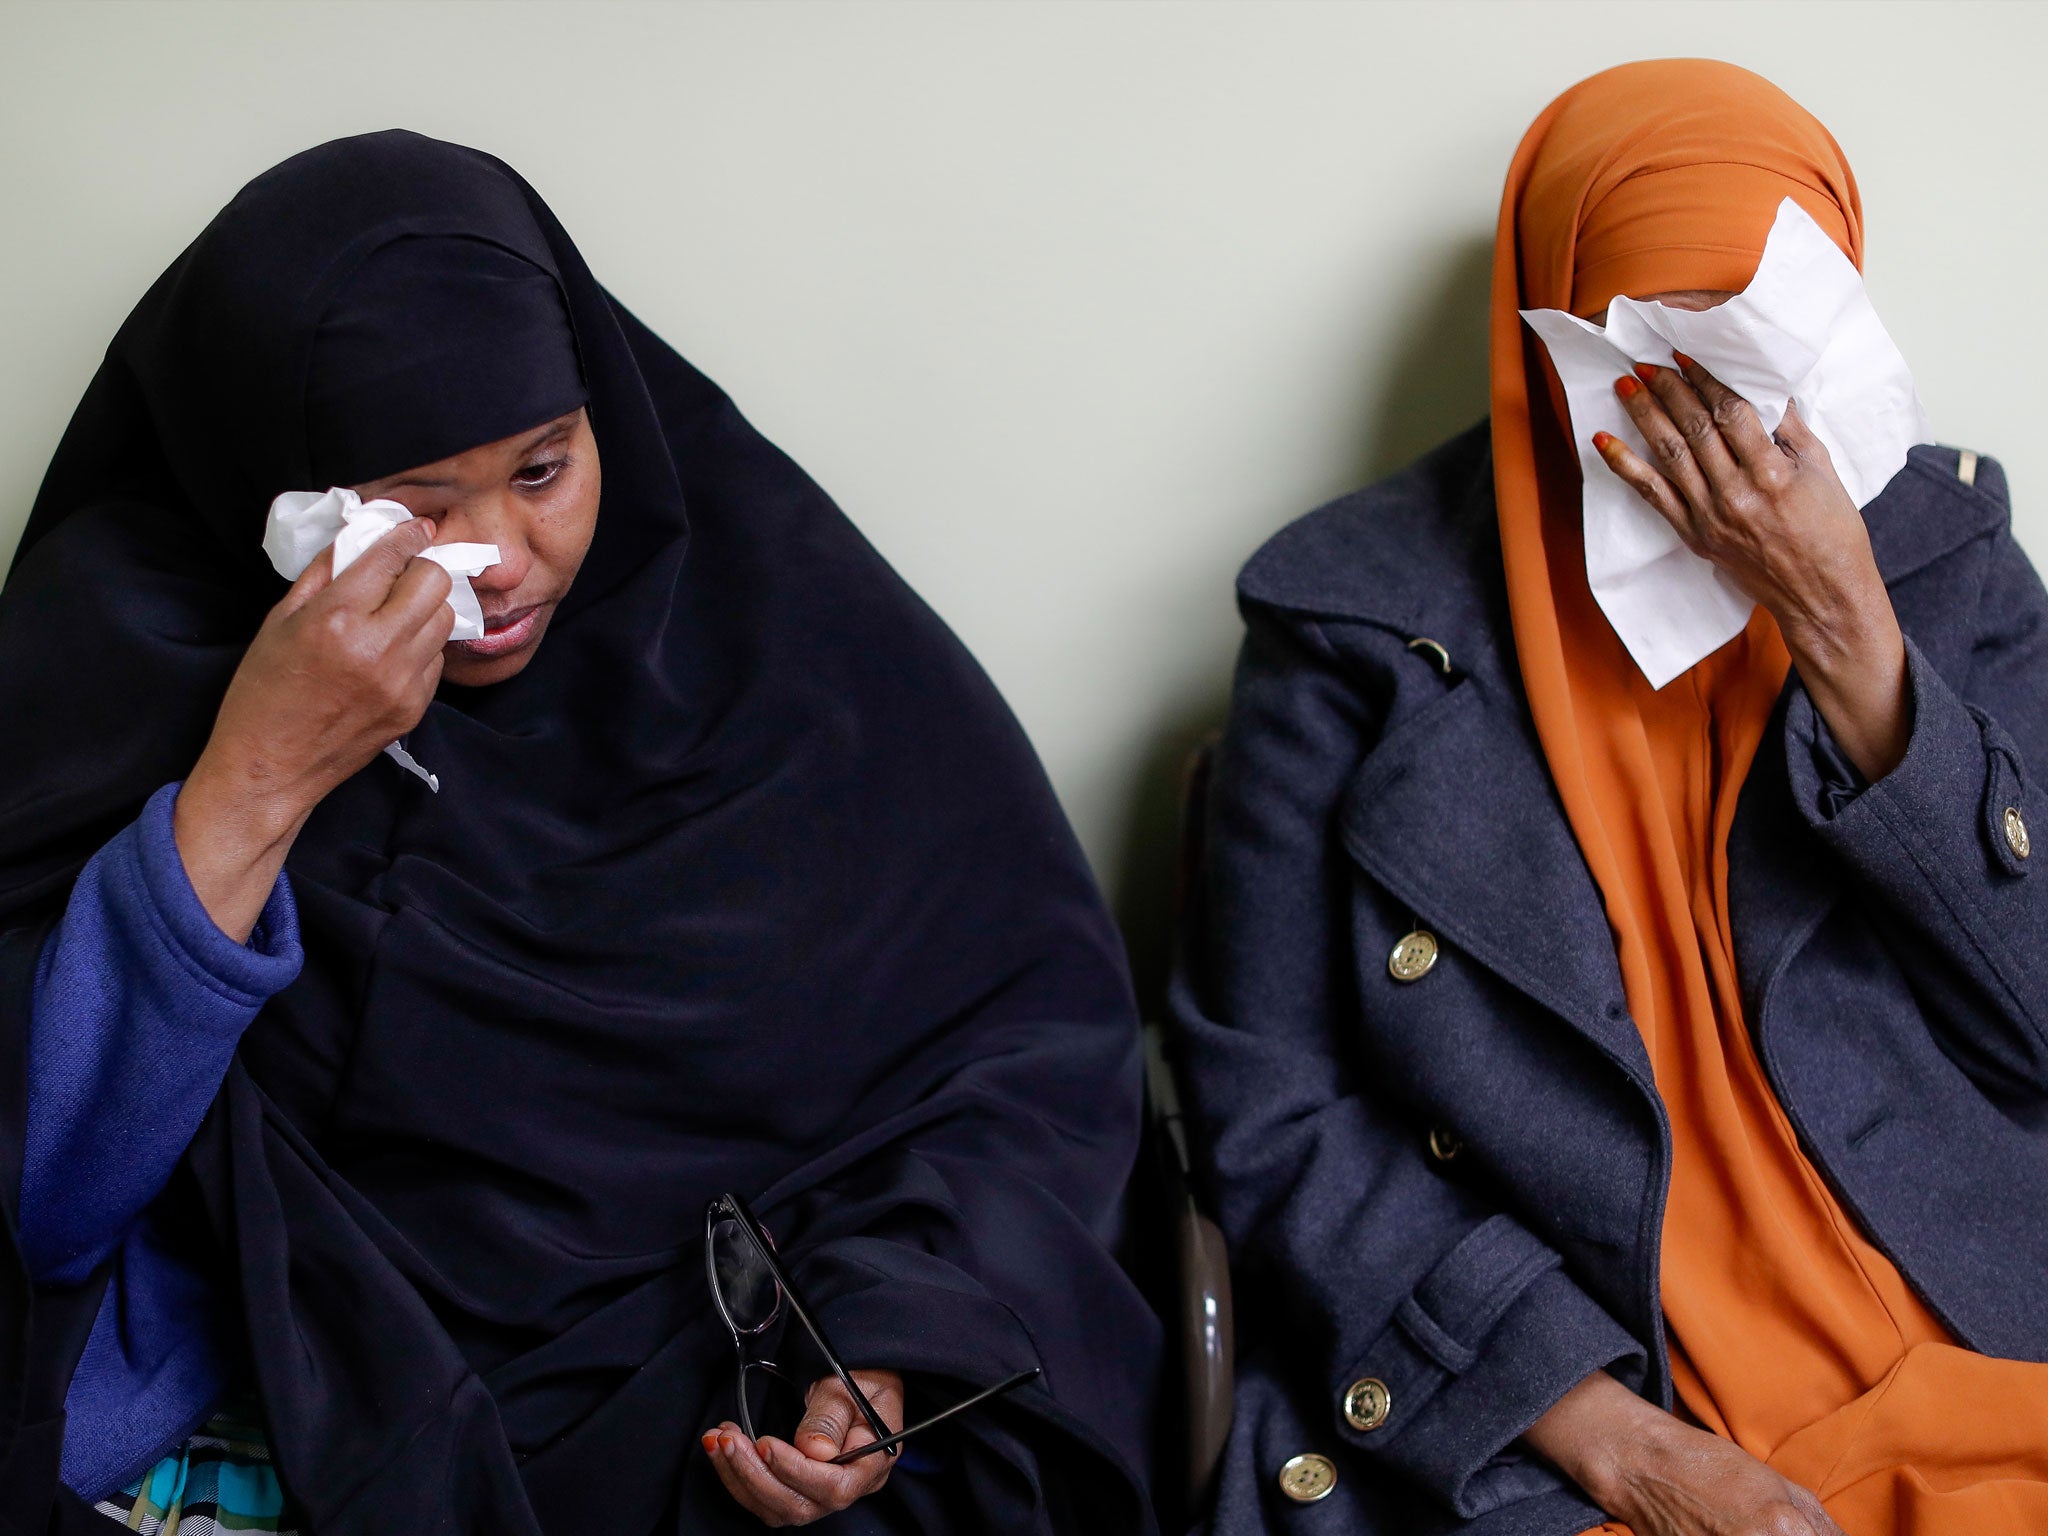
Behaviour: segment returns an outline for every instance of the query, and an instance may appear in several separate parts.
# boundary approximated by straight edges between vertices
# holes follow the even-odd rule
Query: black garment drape
[[[1021,731],[973,660],[800,470],[749,426],[723,394],[605,294],[538,196],[491,156],[395,131],[323,145],[254,180],[153,287],[118,335],[54,457],[0,605],[0,1116],[0,1430],[13,1529],[40,1529],[63,1384],[90,1300],[30,1290],[12,1238],[22,1114],[19,1071],[34,947],[87,857],[196,757],[241,650],[282,589],[257,547],[269,498],[310,484],[304,396],[309,344],[330,299],[373,252],[412,235],[496,243],[560,282],[588,390],[605,485],[593,548],[531,665],[490,689],[445,688],[409,741],[442,793],[378,758],[318,808],[289,858],[308,964],[256,1020],[178,1175],[215,1235],[239,1303],[281,1474],[317,1536],[420,1530],[573,1533],[759,1529],[719,1488],[696,1437],[731,1410],[731,1351],[703,1289],[702,1209],[722,1189],[750,1196],[852,1364],[904,1369],[915,1401],[1040,1364],[1044,1382],[964,1419],[924,1473],[905,1468],[832,1528],[883,1531],[1141,1531],[1154,1325],[1108,1252],[1138,1122],[1137,1042],[1119,946],[1073,839]]]

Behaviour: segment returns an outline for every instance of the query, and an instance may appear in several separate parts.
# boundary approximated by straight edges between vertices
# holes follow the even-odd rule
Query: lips
[[[530,641],[537,629],[540,607],[536,605],[495,617],[487,617],[485,634],[482,638],[454,642],[470,654],[481,657],[499,656],[518,649]]]

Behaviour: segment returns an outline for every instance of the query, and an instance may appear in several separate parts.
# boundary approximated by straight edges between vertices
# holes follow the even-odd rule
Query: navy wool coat
[[[1653,1401],[1671,1403],[1658,1271],[1671,1138],[1595,887],[1551,783],[1517,674],[1497,531],[1488,435],[1482,424],[1402,473],[1295,522],[1251,559],[1238,584],[1247,633],[1210,792],[1205,853],[1174,998],[1183,1066],[1238,1277],[1239,1389],[1211,1522],[1216,1531],[1402,1536],[1574,1536],[1603,1513],[1518,1438],[1568,1387],[1603,1366]],[[1907,640],[1915,719],[1905,760],[1876,785],[1844,795],[1826,770],[1834,750],[1795,675],[1745,784],[1730,841],[1731,908],[1746,1015],[1773,1087],[1831,1189],[1961,1342],[1990,1355],[2048,1361],[2048,877],[2009,816],[2048,829],[2048,808],[2031,775],[2048,763],[2048,594],[2011,535],[2005,477],[1992,461],[1921,447],[1865,514]],[[1420,928],[1440,943],[1435,966],[1407,983],[1389,970],[1396,941]]]

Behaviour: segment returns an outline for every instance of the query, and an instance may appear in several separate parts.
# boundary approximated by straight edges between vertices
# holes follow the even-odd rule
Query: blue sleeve
[[[218,1088],[242,1034],[266,1000],[296,977],[303,959],[289,884],[281,873],[247,945],[235,943],[215,925],[193,891],[174,841],[171,819],[179,786],[172,783],[152,796],[140,816],[94,856],[76,882],[64,915],[40,954],[33,995],[27,1060],[27,1117],[19,1228],[24,1257],[38,1283],[75,1284],[105,1259],[143,1208],[162,1190]]]

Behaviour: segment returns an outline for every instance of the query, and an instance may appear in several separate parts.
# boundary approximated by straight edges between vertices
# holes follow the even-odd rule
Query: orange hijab
[[[1760,611],[1745,634],[1664,690],[1703,695],[1728,752],[1711,805],[1672,807],[1669,827],[1641,828],[1638,808],[1656,784],[1663,736],[1693,712],[1661,707],[1592,599],[1585,575],[1578,464],[1561,395],[1541,344],[1519,317],[1520,308],[1560,308],[1597,318],[1613,297],[1696,289],[1742,290],[1753,275],[1779,203],[1789,194],[1862,266],[1862,214],[1855,179],[1837,144],[1821,124],[1768,81],[1735,66],[1708,60],[1661,60],[1619,66],[1580,83],[1555,100],[1527,130],[1509,170],[1498,227],[1491,304],[1491,400],[1496,496],[1517,652],[1539,736],[1573,828],[1609,906],[1632,1005],[1638,991],[1630,957],[1641,945],[1639,904],[1652,893],[1628,889],[1609,848],[1642,832],[1678,843],[1688,863],[1725,842],[1721,800],[1729,812],[1788,666],[1774,626]]]
[[[1631,1011],[1642,1033],[1671,1129],[1672,1163],[1662,1242],[1662,1299],[1679,1410],[1817,1492],[1843,1528],[1876,1536],[2013,1536],[2048,1529],[2048,1461],[2038,1429],[2048,1408],[2048,1366],[1988,1359],[1957,1346],[1888,1259],[1865,1238],[1808,1161],[1756,1058],[1736,981],[1727,892],[1727,837],[1741,790],[1790,664],[1773,620],[1760,609],[1743,634],[1658,692],[1651,690],[1591,598],[1584,570],[1577,462],[1548,362],[1516,309],[1554,306],[1594,315],[1615,295],[1747,286],[1782,197],[1793,195],[1861,266],[1861,212],[1854,180],[1838,148],[1820,124],[1763,79],[1722,63],[1663,60],[1610,70],[1566,92],[1529,129],[1507,179],[1494,272],[1491,361],[1496,492],[1516,649],[1541,745],[1577,839],[1604,899]]]
[[[1614,68],[1571,89],[1540,115],[1516,152],[1504,195],[1494,269],[1491,372],[1496,495],[1515,643],[1538,737],[1571,826],[1604,900],[1627,996],[1673,1128],[1672,1173],[1663,1239],[1664,1295],[1676,1388],[1693,1416],[1763,1454],[1791,1430],[1843,1405],[1897,1356],[1899,1318],[1915,1336],[1939,1336],[1890,1266],[1853,1231],[1803,1155],[1754,1055],[1736,977],[1727,892],[1727,841],[1738,798],[1790,666],[1776,623],[1759,608],[1743,633],[1660,691],[1652,690],[1593,601],[1585,573],[1578,468],[1561,397],[1543,350],[1516,310],[1545,306],[1597,317],[1614,295],[1747,287],[1782,198],[1792,195],[1860,266],[1861,214],[1854,178],[1822,125],[1769,83],[1737,67],[1705,61],[1659,61]],[[1774,1369],[1758,1376],[1747,1340],[1767,1342]],[[1887,1298],[1883,1312],[1855,1310],[1873,1291]]]
[[[1861,267],[1861,207],[1854,178],[1837,144],[1817,121],[1768,81],[1732,65],[1698,59],[1624,64],[1567,90],[1538,117],[1517,148],[1503,196],[1493,273],[1490,368],[1496,497],[1515,643],[1538,736],[1574,832],[1604,898],[1632,1011],[1647,1033],[1664,1014],[1705,1001],[1669,995],[1690,941],[1726,948],[1725,917],[1698,910],[1725,882],[1725,842],[1737,795],[1789,666],[1775,623],[1760,608],[1743,634],[1659,693],[1651,690],[1592,599],[1585,572],[1578,467],[1562,396],[1541,344],[1519,317],[1520,308],[1562,308],[1596,318],[1613,297],[1695,289],[1742,290],[1753,275],[1780,201],[1792,195]]]

